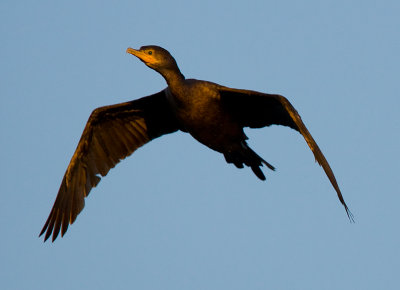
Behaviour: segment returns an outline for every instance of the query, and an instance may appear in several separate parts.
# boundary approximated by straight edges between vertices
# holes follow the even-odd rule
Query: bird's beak
[[[136,50],[132,48],[127,48],[126,53],[128,53],[133,55],[137,57],[144,62],[147,63],[151,62],[152,58],[151,59],[151,55],[149,55],[139,50]]]

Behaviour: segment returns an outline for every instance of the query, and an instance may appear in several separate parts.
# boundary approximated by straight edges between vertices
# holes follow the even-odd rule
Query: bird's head
[[[176,61],[169,52],[165,49],[158,46],[153,45],[149,46],[143,46],[138,50],[131,48],[129,48],[125,51],[137,57],[149,67],[159,72],[170,69],[175,70],[177,67]]]

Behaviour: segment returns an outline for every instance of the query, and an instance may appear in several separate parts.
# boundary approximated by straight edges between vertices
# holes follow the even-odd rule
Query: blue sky
[[[6,1],[0,2],[0,78],[0,139],[2,164],[0,168],[0,281],[4,289],[341,289],[397,289],[400,263],[398,223],[400,198],[398,181],[400,140],[399,131],[400,4],[396,1],[131,1]],[[346,201],[355,216],[356,224],[350,224],[324,172],[314,161],[312,154],[299,134],[287,128],[275,127],[246,131],[253,149],[278,169],[275,173],[264,169],[268,181],[260,182],[249,169],[239,170],[225,163],[223,156],[210,150],[183,133],[165,136],[150,143],[113,169],[86,200],[86,207],[64,237],[53,243],[44,243],[37,236],[47,217],[55,198],[63,175],[89,115],[94,108],[138,98],[158,91],[166,86],[162,77],[125,52],[128,46],[137,47],[153,43],[165,47],[173,54],[186,77],[210,80],[228,86],[286,95],[297,109],[333,168]]]

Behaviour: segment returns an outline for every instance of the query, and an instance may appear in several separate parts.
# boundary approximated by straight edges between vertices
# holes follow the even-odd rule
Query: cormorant
[[[243,131],[243,127],[258,128],[273,125],[287,126],[301,133],[314,155],[316,160],[323,168],[345,209],[350,220],[353,221],[353,217],[344,200],[332,170],[320,149],[302,121],[298,113],[287,99],[281,95],[269,94],[248,90],[228,88],[211,82],[185,78],[179,69],[175,60],[168,51],[158,46],[144,46],[137,50],[128,47],[127,52],[137,57],[149,67],[161,74],[169,86],[158,93],[128,102],[98,108],[93,111],[89,118],[74,154],[65,173],[57,196],[50,214],[40,234],[45,234],[45,241],[52,235],[53,242],[61,231],[62,237],[84,207],[84,201],[91,189],[99,183],[100,176],[104,176],[120,161],[130,155],[141,146],[156,138],[179,130],[189,133],[197,140],[208,147],[224,155],[226,162],[234,164],[237,168],[250,167],[259,179],[266,180],[260,167],[264,165],[273,170],[272,166],[251,149],[246,142],[247,138]]]

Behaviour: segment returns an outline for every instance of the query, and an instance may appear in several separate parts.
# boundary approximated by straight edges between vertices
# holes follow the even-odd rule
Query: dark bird
[[[161,74],[169,86],[158,93],[128,102],[95,109],[90,116],[64,176],[53,207],[40,235],[45,234],[45,241],[52,235],[53,242],[61,231],[61,237],[65,234],[69,225],[73,223],[84,206],[84,201],[91,189],[99,183],[101,176],[106,176],[110,169],[141,146],[156,138],[179,130],[189,133],[199,142],[224,155],[226,162],[234,164],[237,168],[250,167],[258,179],[265,180],[265,176],[259,167],[265,165],[273,171],[274,167],[262,158],[249,147],[246,141],[248,139],[243,130],[244,127],[257,128],[273,125],[284,125],[297,131],[304,137],[316,160],[323,168],[345,209],[349,219],[353,222],[353,217],[343,198],[335,177],[326,159],[297,112],[288,100],[280,95],[260,93],[255,91],[229,88],[211,82],[193,79],[186,79],[179,69],[175,60],[167,50],[157,46],[144,46],[137,50],[128,47],[127,52],[137,57],[149,67]]]

